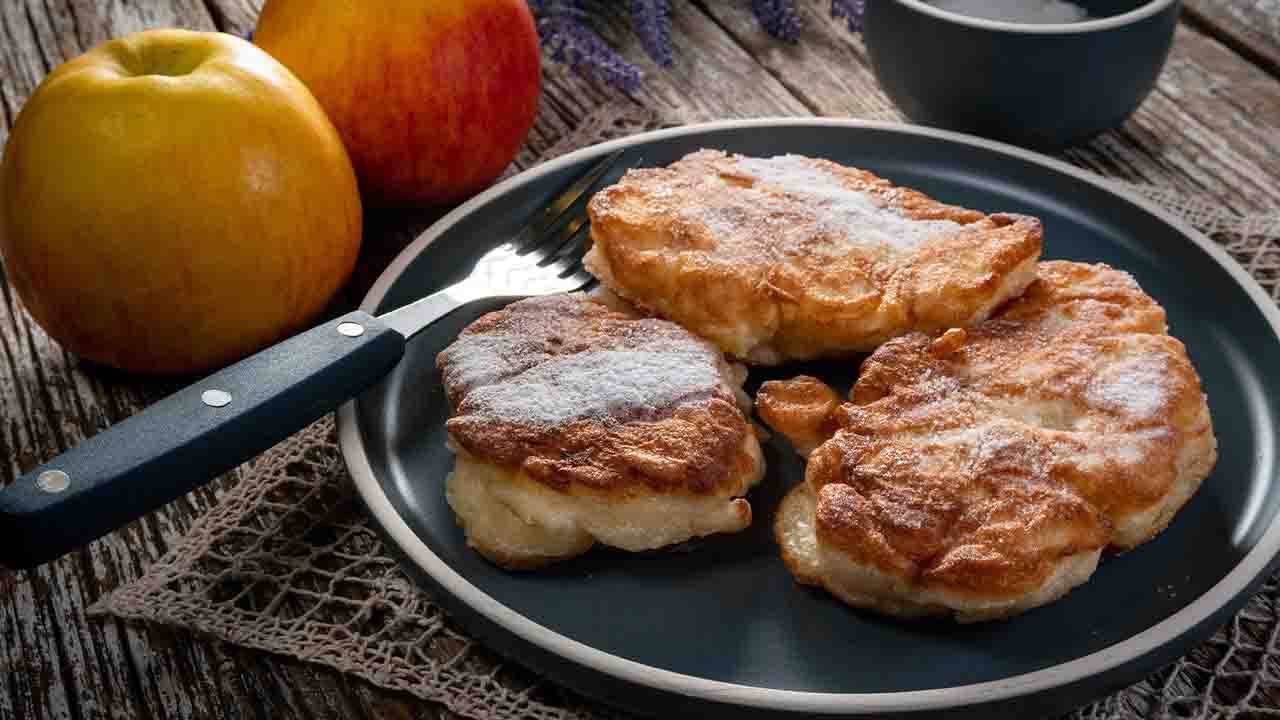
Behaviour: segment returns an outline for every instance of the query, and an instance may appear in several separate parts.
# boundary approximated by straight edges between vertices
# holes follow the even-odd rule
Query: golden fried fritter
[[[1195,491],[1216,461],[1216,445],[1205,397],[1182,344],[1167,334],[1163,310],[1126,274],[1101,265],[1045,261],[1029,291],[982,325],[937,336],[917,333],[888,342],[866,360],[849,402],[821,415],[830,402],[809,377],[765,385],[758,399],[762,417],[805,451],[833,429],[834,435],[811,452],[805,482],[790,493],[774,527],[787,563],[802,582],[823,586],[849,603],[895,614],[953,613],[962,621],[1007,616],[1053,600],[1090,577],[1102,548],[1129,549],[1156,535]]]
[[[916,191],[894,185],[867,171],[794,155],[760,159],[701,150],[665,168],[631,170],[619,183],[596,194],[589,205],[594,245],[585,261],[589,270],[618,294],[711,340],[731,355],[762,365],[870,350],[887,340],[913,330],[931,331],[983,321],[1001,303],[1020,294],[1033,279],[1043,231],[1037,218],[1008,214],[990,215],[940,203]]]
[[[437,359],[453,414],[446,427],[458,462],[447,482],[447,498],[473,547],[495,563],[508,568],[531,568],[584,552],[597,542],[633,551],[652,549],[712,533],[740,531],[751,523],[751,507],[742,495],[762,477],[764,466],[758,442],[740,407],[744,369],[726,362],[721,351],[672,323],[614,309],[576,293],[523,300],[476,320]]]

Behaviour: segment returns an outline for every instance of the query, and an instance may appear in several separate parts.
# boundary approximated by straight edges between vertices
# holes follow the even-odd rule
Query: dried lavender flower
[[[596,77],[627,92],[637,90],[641,79],[640,70],[610,47],[590,25],[590,15],[608,10],[608,0],[527,0],[536,18],[542,45],[552,60],[566,64],[582,74]],[[645,52],[660,66],[666,67],[674,63],[670,37],[671,23],[671,0],[628,0],[631,26]],[[802,28],[802,21],[794,0],[751,0],[752,10],[765,31],[777,38],[790,42],[798,41]],[[831,0],[830,10],[832,17],[844,20],[851,32],[862,31],[866,0]]]
[[[756,17],[764,29],[771,35],[784,41],[793,42],[798,40],[802,27],[801,19],[794,5],[794,0],[752,0],[752,9]]]
[[[646,53],[660,66],[667,67],[673,63],[673,55],[670,43],[670,0],[631,0],[630,5],[633,29]]]
[[[844,19],[850,31],[855,32],[861,32],[863,28],[863,19],[865,11],[866,0],[832,0],[831,9],[831,17]]]
[[[586,13],[578,0],[528,0],[534,14],[542,46],[549,54],[552,61],[565,64],[582,74],[596,77],[626,92],[633,92],[639,87],[641,76],[638,68],[626,60],[605,42],[587,23]]]

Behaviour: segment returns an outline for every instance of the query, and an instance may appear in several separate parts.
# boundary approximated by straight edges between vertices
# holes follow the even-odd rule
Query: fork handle
[[[287,340],[220,371],[100,433],[22,477],[0,493],[0,564],[22,569],[53,560],[177,498],[265,450],[379,380],[396,365],[405,350],[405,337],[378,319],[356,311]]]

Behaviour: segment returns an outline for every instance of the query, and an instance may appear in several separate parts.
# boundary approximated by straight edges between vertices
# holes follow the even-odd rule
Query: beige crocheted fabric
[[[597,718],[613,715],[571,694],[542,684],[531,673],[503,662],[459,630],[428,597],[418,592],[389,555],[359,505],[338,453],[331,419],[323,419],[242,468],[239,481],[216,508],[198,520],[146,574],[97,603],[95,612],[186,627],[235,643],[334,667],[379,685],[440,703],[459,715],[485,720]],[[1280,718],[1280,585],[1274,577],[1229,624],[1184,658],[1146,680],[1072,715],[1080,720],[1134,720],[1149,718]],[[1192,223],[1223,245],[1276,299],[1280,299],[1280,213],[1241,217],[1219,207],[1157,188],[1127,185]],[[638,108],[603,112],[586,120],[579,131],[543,154],[544,159],[595,141],[669,124]]]

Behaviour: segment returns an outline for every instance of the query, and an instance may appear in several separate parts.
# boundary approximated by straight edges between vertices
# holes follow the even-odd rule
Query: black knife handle
[[[31,567],[53,560],[181,496],[274,445],[379,380],[395,366],[405,350],[405,338],[365,312],[354,312],[277,344],[176,393],[91,438],[22,477],[0,493],[0,563],[15,568]]]

